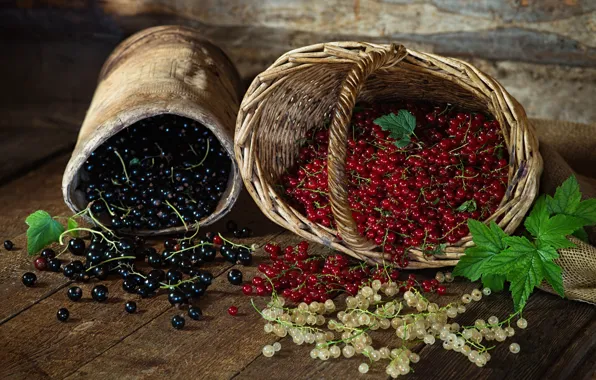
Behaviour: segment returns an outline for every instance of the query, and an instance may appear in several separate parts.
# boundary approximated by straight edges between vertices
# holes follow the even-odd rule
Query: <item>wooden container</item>
[[[260,208],[271,220],[305,238],[328,246],[357,258],[373,262],[381,262],[388,259],[374,244],[359,235],[348,204],[345,167],[349,123],[356,101],[373,102],[385,102],[399,99],[420,100],[436,103],[450,103],[470,111],[490,113],[499,121],[509,153],[509,186],[499,208],[488,220],[495,220],[508,233],[512,233],[520,223],[537,194],[543,162],[538,151],[538,141],[522,107],[498,82],[465,61],[411,50],[402,46],[370,44],[357,42],[334,42],[313,45],[291,51],[283,55],[270,67],[256,77],[243,99],[236,126],[235,147],[236,157],[246,187]],[[314,223],[285,201],[277,186],[281,175],[294,164],[299,148],[298,140],[328,117],[331,118],[328,164],[329,197],[337,230]],[[412,269],[455,265],[466,247],[473,244],[470,235],[447,247],[442,255],[425,256],[421,248],[409,248],[410,263],[408,267]]]
[[[214,212],[200,221],[201,225],[211,224],[227,213],[235,202],[241,189],[241,181],[238,168],[234,160],[233,145],[234,125],[240,100],[241,84],[237,71],[223,51],[203,38],[194,29],[178,26],[160,26],[141,31],[121,43],[108,58],[101,71],[97,88],[79,134],[77,143],[64,173],[62,187],[64,199],[73,212],[78,212],[87,206],[83,192],[77,189],[83,171],[82,166],[92,152],[111,137],[139,120],[161,114],[174,114],[195,120],[212,131],[230,156],[232,168],[227,188]],[[151,231],[134,231],[139,234],[166,234],[185,231],[184,226]]]

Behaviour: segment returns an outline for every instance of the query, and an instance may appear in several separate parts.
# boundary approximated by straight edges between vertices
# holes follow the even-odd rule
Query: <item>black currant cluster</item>
[[[93,279],[102,281],[112,277],[122,279],[122,287],[124,291],[146,298],[155,296],[161,292],[167,292],[169,303],[178,307],[189,304],[188,313],[190,318],[196,320],[201,318],[201,310],[193,303],[203,296],[215,277],[208,271],[200,269],[204,264],[215,260],[218,252],[227,261],[234,264],[248,265],[252,263],[252,248],[229,241],[219,234],[208,233],[199,239],[198,232],[188,233],[186,237],[165,239],[163,250],[159,251],[148,245],[142,237],[118,237],[112,232],[93,229],[88,246],[83,238],[72,238],[67,245],[69,252],[79,258],[64,264],[52,248],[45,248],[34,261],[35,269],[62,272],[64,276],[74,281],[87,282]],[[96,285],[90,294],[95,301],[102,302],[108,298],[108,289],[103,285]],[[80,300],[83,295],[82,289],[76,285],[67,290],[68,299],[75,302]],[[228,280],[233,284],[239,285],[242,281],[242,273],[234,268],[228,275]],[[38,277],[33,273],[28,272],[23,275],[22,281],[27,286],[34,286]],[[68,309],[60,309],[56,317],[61,321],[67,321],[69,317]],[[176,328],[184,328],[184,318],[177,315],[176,320],[172,319],[172,325]],[[130,301],[125,306],[125,312],[136,313],[136,302]],[[243,227],[243,235],[247,237],[251,233],[249,229]]]
[[[85,170],[79,188],[90,202],[93,215],[110,223],[112,229],[152,230],[178,226],[201,220],[213,212],[226,189],[232,164],[230,157],[210,130],[195,121],[175,115],[159,115],[137,122],[111,138],[94,151],[84,165]]]

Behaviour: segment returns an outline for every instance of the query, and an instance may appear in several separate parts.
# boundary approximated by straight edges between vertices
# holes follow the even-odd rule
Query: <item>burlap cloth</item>
[[[544,160],[544,172],[541,179],[541,193],[554,194],[556,187],[573,174],[577,177],[584,200],[596,197],[596,124],[589,125],[548,120],[532,119],[531,123],[535,126],[540,142],[540,151]],[[558,250],[560,258],[554,261],[563,268],[563,282],[566,298],[596,304],[596,227],[589,227],[585,229],[588,233],[590,245],[574,238],[570,238],[577,246],[573,248]],[[550,293],[555,293],[551,287],[544,283],[540,288]]]

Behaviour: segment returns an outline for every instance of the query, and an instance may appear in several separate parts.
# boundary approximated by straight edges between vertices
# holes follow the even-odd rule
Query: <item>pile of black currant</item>
[[[193,120],[174,115],[164,114],[141,120],[115,135],[93,152],[86,162],[78,189],[84,193],[94,216],[110,225],[113,230],[127,229],[132,230],[153,230],[179,226],[201,220],[214,211],[227,186],[232,164],[230,157],[211,131]]]
[[[119,237],[113,232],[96,228],[91,230],[89,245],[80,237],[70,239],[67,245],[68,251],[76,258],[67,262],[62,260],[52,248],[45,248],[33,262],[37,270],[59,272],[69,279],[78,282],[103,281],[112,278],[121,278],[123,290],[143,298],[153,297],[161,293],[167,293],[169,302],[178,308],[188,304],[188,314],[191,319],[198,320],[203,315],[196,303],[215,279],[211,272],[204,270],[204,264],[215,260],[218,252],[227,261],[234,264],[248,265],[252,263],[253,248],[231,242],[219,234],[207,233],[200,238],[198,232],[188,232],[186,237],[165,239],[163,250],[159,251],[148,245],[142,237]],[[98,302],[104,302],[108,297],[108,288],[101,284],[97,284],[92,288],[91,297]],[[67,290],[68,299],[76,302],[82,298],[83,292],[79,286],[73,286]],[[242,281],[242,273],[238,270],[231,270],[228,279],[232,284],[240,285]],[[34,273],[28,272],[22,276],[23,284],[30,287],[35,285],[37,278]],[[184,318],[177,314],[172,320],[172,326],[178,329],[184,327]],[[57,313],[58,320],[66,322],[69,317],[68,309],[62,308]],[[135,313],[138,307],[133,300],[125,304],[125,312]],[[243,230],[243,236],[250,234],[250,229]]]

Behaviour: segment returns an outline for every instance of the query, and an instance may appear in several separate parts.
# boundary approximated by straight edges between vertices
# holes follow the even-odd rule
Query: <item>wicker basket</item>
[[[498,220],[498,224],[508,233],[512,233],[520,223],[537,194],[543,162],[538,151],[538,142],[522,107],[495,80],[464,61],[411,50],[399,45],[382,45],[354,42],[334,42],[313,45],[291,51],[282,56],[264,72],[257,76],[244,97],[236,124],[235,153],[245,185],[260,208],[271,220],[305,238],[320,243],[357,258],[371,262],[380,262],[388,258],[371,242],[359,235],[348,204],[345,167],[348,128],[356,101],[381,102],[403,99],[448,103],[470,111],[490,113],[499,121],[510,156],[509,185],[501,204],[489,220]],[[328,163],[329,196],[337,231],[312,222],[285,201],[277,186],[281,175],[294,164],[299,148],[297,141],[328,117],[331,118]],[[455,265],[466,247],[474,244],[468,236],[446,247],[444,254],[427,257],[421,249],[411,248],[409,268],[415,269]]]

